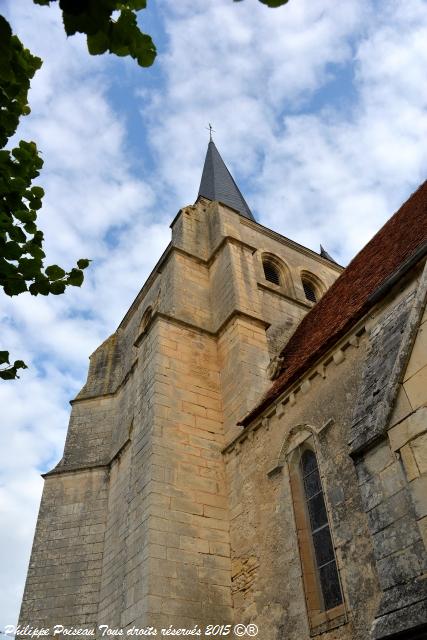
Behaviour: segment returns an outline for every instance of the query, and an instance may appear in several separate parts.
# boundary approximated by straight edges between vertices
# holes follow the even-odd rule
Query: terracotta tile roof
[[[372,305],[372,296],[411,256],[427,242],[427,180],[411,196],[394,215],[356,256],[322,298],[303,319],[281,353],[284,358],[282,372],[261,401],[240,423],[246,426],[289,386],[294,382],[346,333],[356,321],[364,315]]]

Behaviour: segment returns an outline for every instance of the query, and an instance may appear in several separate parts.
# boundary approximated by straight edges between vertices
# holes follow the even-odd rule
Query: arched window
[[[324,292],[325,288],[323,284],[318,277],[313,274],[309,272],[304,271],[301,275],[301,280],[304,292],[305,298],[308,302],[316,303],[320,298]]]
[[[260,268],[262,268],[259,272],[261,286],[264,286],[268,283],[276,286],[268,287],[271,291],[275,291],[295,298],[295,292],[292,278],[290,270],[288,266],[284,260],[273,254],[268,252],[260,251],[258,255]],[[276,289],[280,286],[280,290]]]
[[[325,503],[315,452],[308,449],[303,452],[300,463],[307,511],[309,517],[311,533],[315,556],[317,570],[323,598],[324,610],[329,610],[342,603],[342,597],[338,574]]]
[[[295,448],[288,456],[291,490],[301,563],[304,589],[310,626],[311,630],[328,629],[346,621],[342,593],[322,483],[319,471],[313,436],[310,436]]]
[[[273,283],[277,285],[281,285],[281,281],[280,272],[278,268],[271,259],[265,257],[262,262],[263,264],[264,275],[266,280]]]

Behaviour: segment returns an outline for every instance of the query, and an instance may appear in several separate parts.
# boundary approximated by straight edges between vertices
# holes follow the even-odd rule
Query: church
[[[171,224],[171,240],[115,332],[91,354],[87,381],[72,403],[72,410],[62,460],[46,475],[19,623],[52,629],[55,625],[98,630],[101,624],[125,633],[136,628],[201,630],[199,636],[257,637],[263,640],[419,640],[427,637],[427,183],[423,184],[343,270],[322,247],[319,254],[258,223],[211,139],[208,146],[197,201],[179,211]]]

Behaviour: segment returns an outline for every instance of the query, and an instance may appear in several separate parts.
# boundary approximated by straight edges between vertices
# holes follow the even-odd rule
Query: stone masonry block
[[[380,530],[385,528],[405,515],[412,512],[412,506],[407,489],[402,489],[402,490],[390,497],[384,500],[371,510],[368,513],[368,517],[370,529],[373,534]]]
[[[418,468],[421,475],[422,474],[427,474],[427,433],[426,433],[411,441],[410,446]],[[427,414],[426,416],[426,422],[427,420]],[[427,423],[426,426],[427,429]]]
[[[382,487],[383,495],[386,497],[393,495],[405,487],[406,482],[400,462],[397,460],[380,472],[380,480]]]
[[[377,565],[380,581],[383,589],[388,589],[397,584],[407,582],[422,574],[425,569],[425,560],[423,563],[424,551],[424,545],[422,541],[418,541],[402,550],[392,554],[378,561]]]
[[[410,485],[411,493],[416,513],[418,518],[421,518],[427,515],[427,475],[426,475],[413,479]]]
[[[391,451],[387,443],[383,441],[367,453],[364,457],[364,465],[369,474],[373,475],[377,474],[394,462],[394,459]]]
[[[409,443],[400,448],[400,453],[402,461],[408,481],[412,481],[420,475],[420,473],[410,444]]]
[[[427,364],[427,327],[422,324],[419,328],[415,341],[408,365],[405,374],[404,380],[405,382],[409,379]]]
[[[401,422],[388,431],[391,447],[394,452],[402,448],[405,444],[419,435],[427,431],[427,407],[421,407]]]
[[[406,416],[412,412],[412,408],[407,397],[402,385],[400,385],[399,389],[390,419],[390,424],[391,426],[396,424],[403,420]],[[393,446],[392,447],[393,450],[397,450]]]
[[[427,400],[427,365],[426,365],[404,383],[404,389],[413,408],[417,408],[426,404]]]
[[[376,558],[380,559],[399,551],[408,546],[416,543],[420,538],[420,533],[416,523],[411,516],[406,515],[390,525],[374,534],[373,541]]]

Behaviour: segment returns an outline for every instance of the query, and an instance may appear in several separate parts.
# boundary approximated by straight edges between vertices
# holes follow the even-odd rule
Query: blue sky
[[[115,329],[170,239],[169,224],[180,208],[195,201],[208,139],[207,122],[214,123],[216,144],[260,223],[318,251],[320,243],[342,263],[346,263],[427,176],[427,87],[424,74],[427,67],[427,2],[422,0],[346,0],[345,4],[330,0],[291,0],[287,6],[272,11],[256,0],[150,0],[140,23],[153,37],[160,53],[152,69],[139,69],[132,60],[88,56],[83,37],[65,38],[57,9],[3,0],[0,5],[4,7],[17,34],[45,62],[32,83],[30,98],[33,113],[22,122],[19,137],[36,140],[46,162],[39,181],[47,191],[39,222],[45,231],[48,261],[69,268],[82,256],[93,259],[83,287],[58,297],[36,299],[26,294],[13,300],[0,296],[1,346],[31,365],[19,381],[0,384],[2,466],[0,470],[1,563],[0,626],[16,623],[42,487],[40,473],[53,466],[61,457],[68,421],[69,401],[84,383],[88,356]]]

